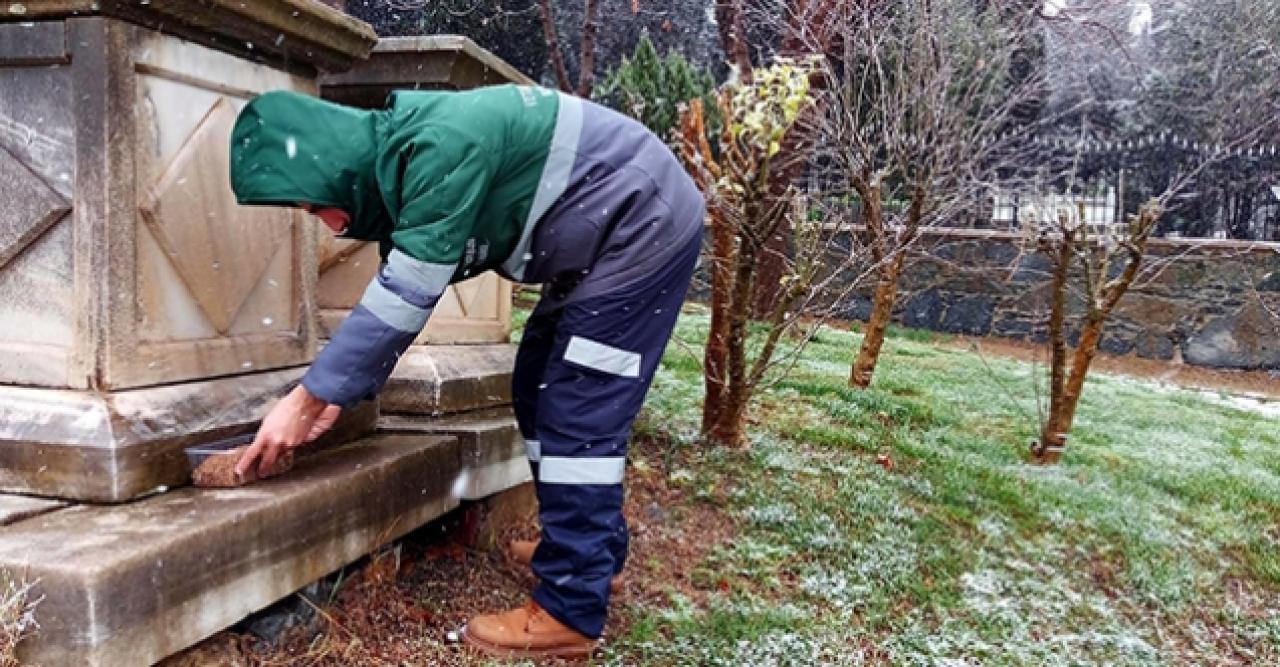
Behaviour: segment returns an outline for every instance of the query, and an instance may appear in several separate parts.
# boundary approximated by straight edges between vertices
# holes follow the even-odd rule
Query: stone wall
[[[1106,327],[1101,349],[1108,353],[1178,361],[1207,367],[1280,370],[1280,244],[1201,240],[1177,241],[1160,239],[1151,241],[1152,266],[1165,262],[1164,271],[1126,294]],[[974,335],[993,335],[1044,341],[1048,309],[1048,258],[1023,245],[1020,235],[1004,232],[960,230],[932,230],[923,237],[907,270],[894,319],[905,326]],[[839,312],[852,319],[865,320],[870,310],[871,286],[864,286],[842,305]],[[1071,303],[1071,313],[1081,313],[1082,303],[1076,294]]]

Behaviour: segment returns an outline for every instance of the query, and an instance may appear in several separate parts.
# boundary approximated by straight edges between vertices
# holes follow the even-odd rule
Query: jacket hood
[[[381,112],[361,110],[324,101],[311,96],[286,91],[264,93],[247,104],[240,113],[232,133],[230,149],[230,181],[238,202],[243,205],[295,206],[300,202],[339,208],[347,212],[352,218],[343,237],[377,240],[389,235],[393,225],[382,198],[375,172]]]

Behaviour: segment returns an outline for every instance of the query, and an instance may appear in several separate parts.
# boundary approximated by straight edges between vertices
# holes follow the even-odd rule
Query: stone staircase
[[[387,392],[399,396],[399,408],[446,415],[382,415],[376,433],[302,457],[289,475],[237,489],[208,490],[185,486],[119,505],[78,504],[17,495],[0,495],[0,568],[35,584],[39,633],[19,645],[22,660],[47,667],[70,665],[133,666],[153,663],[203,639],[459,506],[463,501],[484,498],[530,479],[523,445],[509,407],[510,349],[506,346],[470,346],[454,353],[430,355],[457,363],[418,358],[395,374]]]

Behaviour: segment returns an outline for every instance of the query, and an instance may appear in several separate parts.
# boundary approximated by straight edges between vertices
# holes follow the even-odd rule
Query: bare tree
[[[790,364],[826,314],[819,301],[832,277],[851,267],[851,260],[830,262],[834,232],[821,197],[805,196],[794,183],[782,190],[773,176],[778,172],[795,173],[790,162],[804,157],[802,153],[783,151],[784,140],[811,101],[807,68],[783,61],[771,67],[755,70],[748,84],[741,80],[723,90],[718,100],[724,123],[716,152],[707,140],[700,100],[693,100],[681,123],[681,153],[707,198],[711,233],[712,321],[704,361],[706,387],[702,431],[708,441],[729,447],[745,444],[744,426],[749,402],[767,380],[770,371]],[[781,283],[783,290],[769,314],[753,322],[751,309],[759,286],[756,273],[759,259],[769,240],[783,227],[794,231],[792,248]],[[799,332],[799,341],[783,354],[777,354],[787,332]]]
[[[1106,321],[1137,278],[1147,252],[1147,244],[1163,210],[1162,200],[1152,199],[1120,229],[1093,228],[1087,223],[1083,204],[1055,211],[1051,225],[1039,226],[1035,233],[1037,246],[1051,261],[1050,312],[1048,325],[1049,367],[1049,405],[1042,417],[1040,438],[1033,446],[1032,453],[1038,463],[1056,463],[1063,451],[1090,365],[1096,355]],[[1067,300],[1074,284],[1073,277],[1081,282],[1084,311],[1080,318],[1079,339],[1072,351],[1067,344]]]
[[[1097,18],[1096,9],[1059,12],[1054,29],[1068,31],[1072,39],[1062,40],[1096,59],[1102,57],[1135,70],[1127,75],[1136,81],[1136,108],[1126,113],[1154,118],[1166,113],[1171,103],[1167,92],[1145,90],[1143,80],[1164,88],[1172,72],[1217,72],[1214,76],[1199,78],[1200,88],[1182,94],[1178,120],[1206,145],[1184,164],[1169,166],[1173,173],[1148,200],[1118,223],[1090,221],[1083,205],[1070,194],[1053,199],[1065,201],[1064,205],[1041,205],[1044,210],[1030,209],[1024,224],[1028,237],[1049,260],[1050,281],[1047,341],[1049,358],[1048,405],[1042,408],[1039,438],[1032,444],[1031,455],[1037,463],[1055,463],[1062,457],[1092,362],[1098,350],[1108,319],[1129,290],[1148,284],[1184,255],[1176,253],[1156,259],[1148,253],[1148,242],[1173,202],[1194,188],[1201,173],[1280,130],[1280,120],[1274,112],[1280,96],[1280,33],[1223,44],[1217,49],[1187,49],[1178,61],[1167,49],[1159,60],[1130,49],[1151,47],[1150,41],[1127,38]],[[1222,49],[1252,53],[1248,67],[1269,67],[1270,76],[1222,72]],[[1080,193],[1086,184],[1078,168],[1080,148],[1064,174],[1062,190],[1067,193]],[[1088,104],[1107,106],[1112,100],[1068,89]],[[1081,129],[1077,145],[1082,147],[1097,130]],[[1240,9],[1243,5],[1211,0],[1205,6]],[[1073,317],[1070,306],[1073,298],[1083,303]],[[1069,344],[1070,331],[1078,334],[1075,345]],[[1095,112],[1084,117],[1106,115]]]
[[[860,213],[859,241],[868,251],[876,273],[870,316],[849,380],[850,386],[864,388],[871,383],[908,259],[908,250],[919,238],[922,228],[948,221],[968,212],[1003,164],[1016,158],[1018,144],[1030,130],[1019,114],[1043,93],[1042,70],[1025,65],[1039,38],[1037,14],[1026,10],[1026,2],[957,0],[903,0],[892,4],[864,0],[843,3],[829,18],[839,23],[834,31],[842,36],[842,48],[837,57],[831,100],[821,117],[823,144],[828,147],[832,166],[855,194]]]
[[[733,445],[742,444],[742,427],[748,405],[768,370],[780,361],[773,356],[782,333],[796,330],[797,317],[804,314],[823,319],[812,308],[822,248],[830,244],[834,236],[810,224],[798,229],[809,214],[825,220],[829,209],[822,197],[798,199],[796,185],[804,175],[813,151],[815,106],[822,105],[822,95],[807,95],[803,104],[786,112],[794,115],[760,157],[750,138],[740,136],[751,106],[776,104],[777,82],[758,84],[753,61],[779,54],[779,67],[793,67],[788,75],[803,78],[805,90],[821,89],[827,80],[823,67],[794,68],[793,62],[815,63],[830,50],[834,35],[826,15],[839,0],[717,0],[715,7],[723,49],[734,69],[729,89],[753,89],[762,99],[755,103],[742,98],[734,108],[735,95],[721,96],[721,110],[745,116],[736,128],[726,119],[716,148],[690,132],[703,130],[702,108],[695,104],[682,121],[682,150],[697,180],[708,195],[711,226],[711,324],[704,360],[706,393],[702,430],[710,441]],[[767,331],[765,345],[749,360],[747,332],[751,322]],[[759,123],[759,111],[750,120]]]

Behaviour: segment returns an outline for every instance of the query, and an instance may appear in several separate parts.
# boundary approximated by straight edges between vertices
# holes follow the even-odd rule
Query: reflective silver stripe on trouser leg
[[[535,463],[539,462],[541,458],[541,445],[539,440],[533,439],[526,439],[525,442],[528,460]]]
[[[569,457],[547,456],[542,458],[540,463],[539,478],[541,482],[552,484],[587,484],[616,485],[622,483],[625,469],[625,457],[620,456],[606,457]]]
[[[571,336],[564,354],[564,360],[590,368],[622,377],[637,378],[640,374],[642,356],[638,353],[614,347],[579,336]]]

